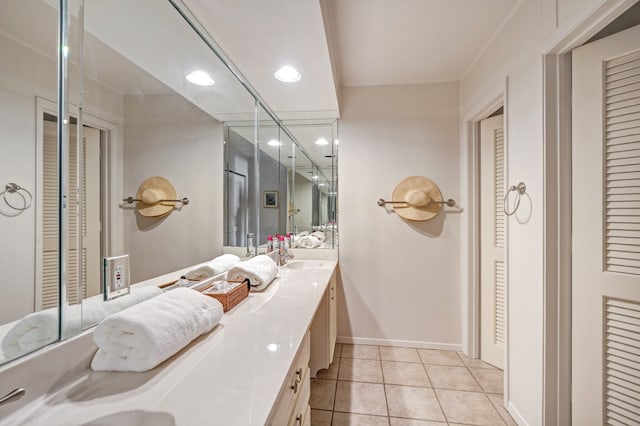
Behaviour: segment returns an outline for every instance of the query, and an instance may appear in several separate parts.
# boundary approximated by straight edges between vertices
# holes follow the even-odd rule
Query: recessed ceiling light
[[[266,143],[270,146],[277,147],[282,145],[282,143],[274,139],[273,139]]]
[[[200,70],[196,70],[186,75],[186,78],[190,83],[201,86],[212,86],[215,82],[207,72]]]
[[[336,144],[334,145],[339,145],[339,141],[337,138],[334,143]]]
[[[326,184],[323,183],[319,183],[318,186],[323,186]]]
[[[314,143],[317,145],[322,146],[327,145],[330,143],[324,138],[320,138]]]
[[[312,176],[312,179],[317,180],[315,179],[319,179],[319,177],[317,176]]]
[[[274,73],[275,78],[281,81],[286,82],[295,82],[301,79],[301,74],[294,68],[290,66],[284,66]]]

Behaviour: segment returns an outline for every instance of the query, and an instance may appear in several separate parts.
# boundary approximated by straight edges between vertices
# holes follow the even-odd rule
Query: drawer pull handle
[[[20,399],[27,392],[22,388],[17,388],[1,398],[0,399],[0,405],[13,401]]]
[[[299,368],[296,372],[296,376],[294,384],[289,388],[292,389],[294,391],[294,395],[298,390],[298,386],[302,380],[302,368]]]
[[[296,426],[301,426],[302,424],[303,415],[302,414],[298,414],[298,416],[296,416],[295,423]]]

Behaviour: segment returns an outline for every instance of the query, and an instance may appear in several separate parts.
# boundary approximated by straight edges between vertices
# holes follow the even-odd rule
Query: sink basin
[[[286,267],[290,269],[304,270],[317,269],[325,269],[329,267],[330,263],[326,261],[306,260],[302,260],[298,261],[292,261],[286,264]]]

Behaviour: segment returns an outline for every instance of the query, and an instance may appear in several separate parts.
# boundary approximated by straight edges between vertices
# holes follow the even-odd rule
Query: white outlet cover
[[[105,286],[104,299],[108,300],[131,293],[130,292],[130,267],[129,254],[112,257],[105,257],[103,264],[103,274]]]

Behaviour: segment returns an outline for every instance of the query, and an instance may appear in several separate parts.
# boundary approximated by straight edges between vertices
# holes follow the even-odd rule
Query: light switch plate
[[[110,300],[130,293],[130,267],[129,254],[112,257],[105,257],[103,264],[103,274],[105,286],[104,300]]]

